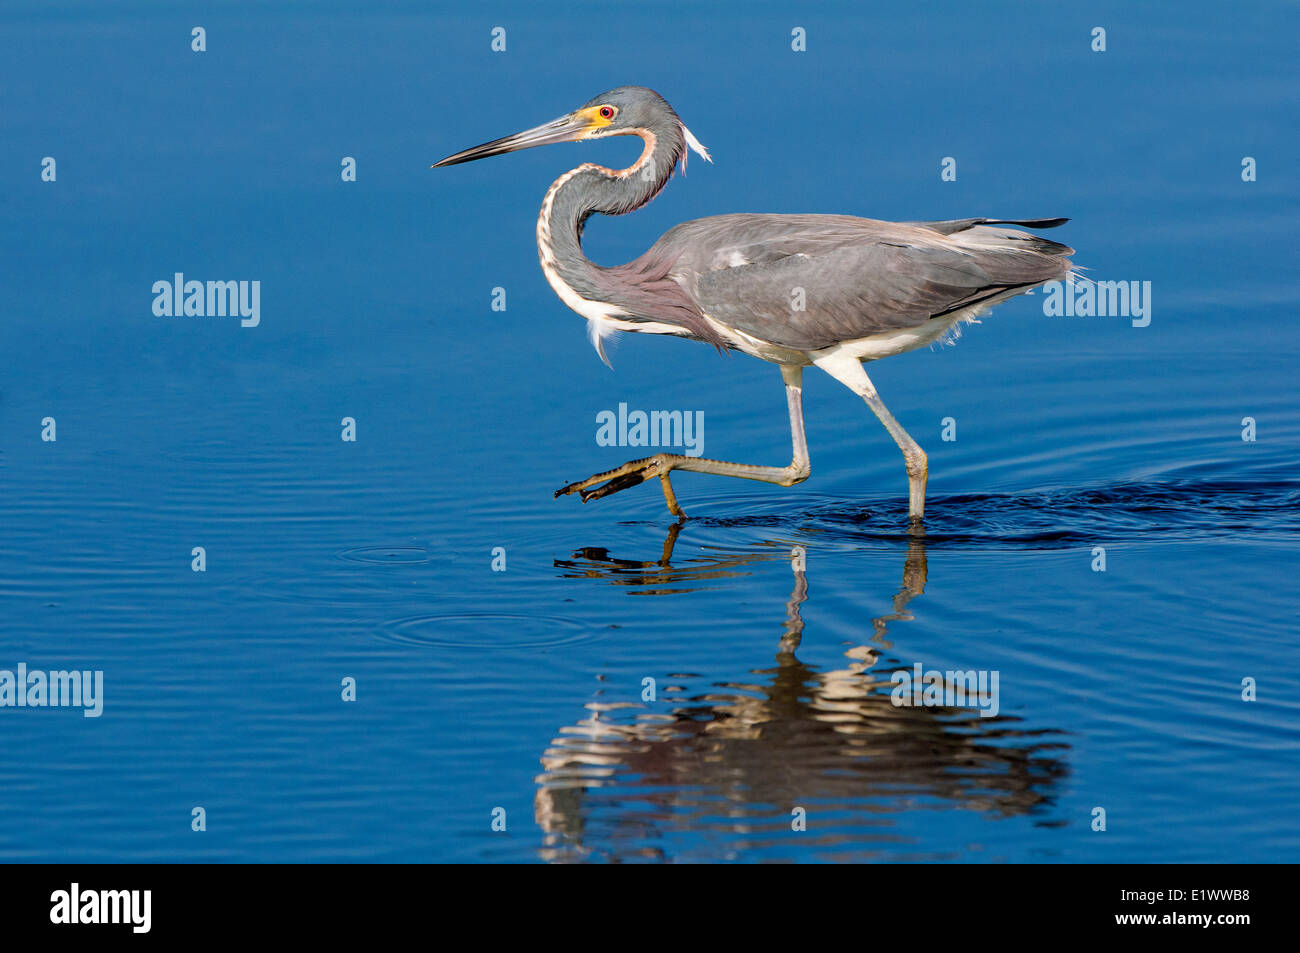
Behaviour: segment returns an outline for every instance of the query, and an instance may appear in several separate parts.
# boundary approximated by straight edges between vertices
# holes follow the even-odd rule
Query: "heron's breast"
[[[548,282],[559,298],[572,310],[591,322],[604,322],[613,320],[615,316],[627,314],[623,310],[613,303],[586,298],[579,294],[562,276],[557,265],[554,255],[550,253],[550,247],[539,243],[539,259],[542,270]]]

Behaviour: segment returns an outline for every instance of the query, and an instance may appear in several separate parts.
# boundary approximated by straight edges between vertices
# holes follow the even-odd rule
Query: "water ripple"
[[[1184,480],[1155,483],[1125,482],[1098,487],[1064,488],[1031,492],[964,494],[931,498],[927,503],[924,538],[932,546],[980,544],[1058,548],[1112,541],[1183,541],[1232,535],[1293,541],[1300,533],[1300,481],[1257,482]],[[819,503],[794,511],[769,505],[742,515],[698,518],[700,524],[719,527],[779,527],[804,534],[848,540],[905,540],[911,533],[898,503],[847,506],[840,500]]]
[[[414,615],[383,622],[375,630],[375,635],[384,640],[411,645],[482,649],[504,649],[560,646],[586,641],[597,635],[595,629],[576,620],[558,617],[496,612],[465,612],[461,613],[434,613]]]
[[[338,558],[349,561],[377,565],[414,564],[430,562],[431,558],[427,550],[415,547],[367,546],[347,548],[337,553]]]

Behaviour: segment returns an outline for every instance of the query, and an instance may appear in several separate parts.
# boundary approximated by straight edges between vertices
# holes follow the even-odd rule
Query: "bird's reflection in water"
[[[679,571],[670,564],[680,524],[673,528],[660,559],[643,562],[611,558],[604,550],[587,549],[555,564],[569,577],[592,576],[665,593],[743,572],[744,564],[789,556],[794,582],[772,666],[753,670],[734,682],[703,681],[699,676],[661,675],[657,702],[588,703],[586,718],[563,730],[543,755],[534,814],[544,833],[544,860],[661,860],[792,859],[812,852],[821,859],[919,859],[958,855],[918,851],[894,824],[898,812],[959,808],[997,817],[1029,815],[1046,824],[1056,782],[1066,773],[1059,731],[1025,731],[1014,716],[981,717],[975,708],[897,707],[890,700],[891,673],[910,664],[886,657],[888,625],[912,618],[908,605],[925,591],[927,568],[924,540],[907,542],[901,584],[893,598],[893,612],[873,619],[874,635],[848,650],[842,667],[824,671],[796,657],[805,633],[800,609],[809,596],[803,547],[693,559]],[[806,809],[806,831],[792,831],[795,808]]]

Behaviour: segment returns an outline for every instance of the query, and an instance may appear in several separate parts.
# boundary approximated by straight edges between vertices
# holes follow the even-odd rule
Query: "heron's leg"
[[[757,466],[675,454],[660,454],[626,463],[621,466],[566,486],[555,492],[556,497],[579,492],[584,503],[639,484],[653,477],[659,476],[668,507],[674,515],[684,516],[669,482],[669,472],[678,470],[734,477],[788,486],[801,482],[810,475],[810,465],[803,420],[801,395],[802,367],[781,365],[781,370],[786,389],[791,429],[793,454],[790,465],[783,467]]]
[[[928,475],[928,460],[925,453],[888,411],[858,359],[841,355],[826,357],[815,361],[816,365],[863,398],[884,425],[904,455],[909,481],[909,516],[912,521],[920,521],[924,513],[925,494]]]

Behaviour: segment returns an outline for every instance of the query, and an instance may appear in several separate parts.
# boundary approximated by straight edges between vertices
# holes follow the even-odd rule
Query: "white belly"
[[[955,340],[960,334],[962,325],[974,322],[995,305],[1008,298],[1024,294],[1026,289],[1018,289],[940,317],[932,318],[917,327],[886,331],[842,342],[822,349],[803,351],[760,340],[734,329],[727,328],[710,319],[710,323],[738,350],[767,361],[782,364],[807,366],[823,359],[837,357],[851,358],[861,361],[872,361],[902,353],[927,345]]]
[[[801,350],[761,340],[738,330],[726,327],[708,317],[710,324],[736,349],[763,360],[778,364],[808,366],[821,358],[836,355],[850,356],[863,361],[869,361],[905,352],[940,340],[962,322],[975,319],[981,308],[973,308],[930,320],[915,328],[889,331],[847,341],[819,350]]]
[[[871,361],[905,352],[943,340],[951,333],[955,337],[961,324],[967,321],[974,321],[985,308],[976,307],[929,320],[925,325],[913,328],[883,332],[857,339],[851,340],[820,350],[808,352],[813,360],[834,356],[852,357],[861,361]]]

